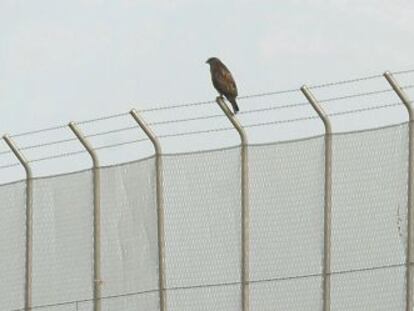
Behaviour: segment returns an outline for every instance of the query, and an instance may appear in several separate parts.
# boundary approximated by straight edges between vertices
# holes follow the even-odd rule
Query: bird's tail
[[[239,108],[238,106],[235,98],[228,98],[228,99],[231,104],[233,108],[234,114],[237,114],[239,112]]]

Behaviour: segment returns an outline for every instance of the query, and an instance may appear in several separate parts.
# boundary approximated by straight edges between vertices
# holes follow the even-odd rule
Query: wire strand
[[[21,166],[21,164],[16,162],[14,163],[0,166],[0,170],[3,169],[14,167]]]
[[[388,270],[406,267],[405,262],[385,265],[351,269],[345,270],[333,271],[328,275],[339,275],[360,273],[371,272],[381,270]],[[318,273],[313,273],[297,275],[275,277],[264,279],[251,280],[247,283],[254,284],[260,284],[274,282],[284,282],[288,281],[312,278],[318,278],[324,275],[320,272]],[[185,286],[179,286],[166,288],[167,291],[181,291],[195,289],[233,286],[240,285],[240,281],[231,281],[233,282],[210,283]],[[158,293],[159,289],[153,289],[145,290],[114,295],[104,296],[100,298],[103,301],[111,299],[142,295],[154,293]],[[54,304],[52,304],[33,306],[32,309],[39,309],[67,305],[77,305],[83,303],[89,303],[94,301],[93,297],[91,299],[74,300],[61,302]],[[24,311],[24,309],[15,309],[11,311]]]
[[[311,89],[315,89],[329,87],[340,85],[353,83],[358,82],[371,80],[380,78],[384,77],[381,75],[370,75],[372,76],[367,76],[353,79],[336,81],[337,82],[330,82],[322,84],[316,85],[312,85],[308,87]]]
[[[136,139],[124,142],[107,145],[99,146],[93,149],[96,150],[101,150],[108,149],[120,146],[128,145],[131,144],[138,143],[146,141],[150,141],[149,140],[148,138],[144,138],[140,139]]]
[[[47,132],[56,130],[61,129],[63,129],[67,127],[66,125],[61,125],[57,126],[46,128],[41,129],[37,130],[29,131],[16,134],[10,135],[11,138],[15,138],[25,136],[37,134]]]
[[[391,72],[395,75],[401,75],[410,73],[414,73],[414,69],[407,69],[409,70],[404,70],[393,72]]]
[[[129,115],[129,113],[123,112],[124,113],[120,113],[109,115],[104,116],[92,119],[84,120],[76,123],[79,125],[82,125],[96,122],[108,120],[121,117],[124,116]]]
[[[60,154],[43,157],[34,159],[28,161],[28,163],[34,163],[49,160],[55,159],[72,156],[88,152],[85,150],[79,150],[77,151],[69,152]]]
[[[131,130],[134,129],[138,129],[140,128],[136,125],[132,125],[134,126],[130,126],[116,129],[112,130],[105,131],[93,133],[94,134],[85,135],[85,138],[90,138],[95,137],[102,136],[110,134],[118,133]]]
[[[365,92],[361,93],[347,95],[329,98],[318,100],[319,103],[326,103],[334,101],[338,101],[348,99],[354,98],[361,97],[376,95],[393,92],[393,89],[389,88],[389,89],[378,90],[369,92]]]

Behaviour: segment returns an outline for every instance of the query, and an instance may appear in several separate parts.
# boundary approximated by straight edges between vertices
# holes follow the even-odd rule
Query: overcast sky
[[[168,105],[214,98],[216,94],[210,83],[208,69],[204,62],[209,56],[218,56],[227,64],[237,79],[240,94],[299,87],[304,83],[315,83],[380,73],[387,69],[396,70],[414,67],[414,2],[401,0],[385,1],[273,1],[197,1],[183,0],[160,1],[120,0],[116,1],[88,0],[57,1],[53,0],[0,0],[0,133],[8,132],[12,133],[67,123],[68,119],[81,120],[129,110],[131,106],[144,107]]]

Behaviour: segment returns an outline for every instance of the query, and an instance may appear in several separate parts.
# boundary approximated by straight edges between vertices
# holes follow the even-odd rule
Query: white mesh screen
[[[102,302],[103,310],[154,310],[159,309],[158,274],[157,219],[155,193],[155,160],[151,158],[142,161],[101,169],[102,186],[101,207],[102,279],[103,283],[102,296],[106,297]],[[155,289],[156,293],[146,293]]]
[[[79,173],[33,180],[34,193],[33,208],[33,306],[49,305],[92,298],[93,284],[93,201],[92,175],[90,171],[85,171]],[[42,308],[42,310],[68,310],[66,306]]]
[[[224,150],[178,155],[163,156],[164,170],[166,253],[167,287],[173,289],[168,292],[169,310],[183,311],[188,310],[236,310],[240,309],[239,288],[216,286],[240,281],[240,250],[241,246],[240,237],[241,205],[240,148],[233,148]],[[215,285],[215,287],[196,289],[192,287]],[[196,303],[200,298],[202,303]]]
[[[302,310],[307,309],[309,305],[318,306],[322,299],[320,277],[309,278],[309,276],[321,274],[322,268],[324,189],[324,137],[319,137],[285,143],[249,147],[251,222],[251,258],[250,279],[254,282],[252,294],[253,310],[272,310],[269,301],[278,302],[283,310]]]
[[[333,286],[332,290],[333,304],[340,310],[403,310],[404,278],[403,268],[391,268],[405,263],[407,205],[408,129],[406,124],[381,129],[355,133],[342,134],[333,136],[333,146],[332,249],[332,272],[337,273],[333,278]],[[370,272],[363,272],[366,268]]]
[[[407,233],[408,126],[404,124],[372,130],[333,135],[332,192],[332,310],[405,310],[405,266]],[[324,197],[324,136],[299,140],[248,147],[250,200],[250,290],[252,311],[295,310],[322,310],[322,280]],[[241,167],[240,146],[224,149],[162,156],[165,216],[167,311],[239,311],[241,307]],[[155,173],[155,160],[151,158],[101,169],[102,311],[159,311],[157,217]],[[51,311],[93,311],[93,178],[91,169],[71,174],[34,179],[33,184],[33,309]],[[22,310],[24,305],[26,185],[24,181],[0,186],[0,309],[7,311]]]
[[[0,258],[0,305],[2,310],[9,310],[18,309],[24,307],[25,268],[26,230],[26,182],[18,182],[12,184],[0,186]]]

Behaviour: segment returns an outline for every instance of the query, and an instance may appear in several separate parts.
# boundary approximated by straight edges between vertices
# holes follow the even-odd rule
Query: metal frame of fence
[[[249,266],[250,241],[249,218],[249,187],[248,140],[245,128],[250,127],[289,122],[293,122],[318,118],[323,122],[325,130],[324,203],[324,227],[323,278],[323,311],[331,311],[331,275],[335,273],[331,272],[331,231],[332,187],[332,127],[329,116],[344,114],[340,113],[329,114],[324,111],[322,104],[325,100],[318,100],[312,92],[313,88],[334,85],[338,83],[330,83],[313,87],[302,86],[301,90],[307,101],[296,106],[311,105],[317,116],[300,118],[283,121],[259,123],[247,126],[242,126],[238,119],[230,110],[222,98],[218,97],[216,101],[225,116],[230,122],[232,126],[203,132],[236,130],[240,137],[241,155],[241,259],[241,273],[240,278],[242,311],[250,311]],[[156,192],[159,275],[158,285],[159,289],[160,311],[168,311],[167,302],[165,267],[164,197],[163,182],[162,148],[159,138],[150,127],[157,123],[147,123],[138,111],[134,109],[128,112],[154,146],[155,154]],[[412,102],[391,72],[385,72],[383,75],[406,108],[409,116],[409,149],[407,225],[406,265],[406,310],[411,311],[414,305],[413,300],[413,250],[414,224],[413,198],[414,154],[413,145],[414,125],[414,109],[410,106]],[[94,250],[93,301],[94,311],[101,311],[101,301],[106,298],[101,296],[101,288],[102,284],[100,266],[101,261],[100,228],[100,166],[96,149],[88,141],[88,137],[101,135],[101,133],[85,136],[76,123],[70,122],[68,126],[81,144],[89,154],[93,162],[94,216]],[[10,135],[4,135],[3,139],[25,170],[26,174],[26,239],[25,278],[25,310],[31,310],[38,307],[32,305],[32,200],[33,193],[32,184],[33,176],[30,163],[38,160],[28,161],[21,151],[38,146],[19,148]],[[126,112],[116,115],[77,123],[82,124],[119,116],[125,116]],[[244,97],[248,98],[258,96],[292,92],[296,89],[287,91],[266,93]],[[219,115],[205,117],[189,118],[177,121],[199,120],[220,117]],[[354,82],[379,77],[373,76],[349,81]],[[192,103],[187,105],[203,105],[213,103],[209,102]],[[163,108],[146,109],[146,111],[162,110]],[[187,104],[168,107],[185,107]],[[177,134],[161,136],[166,138]],[[28,133],[22,133],[13,137],[21,136]],[[352,112],[364,111],[363,108]],[[63,128],[62,125],[51,129]],[[195,134],[203,131],[188,132]],[[67,139],[58,142],[72,141]],[[393,105],[383,105],[388,108]],[[376,92],[388,92],[388,90]]]

